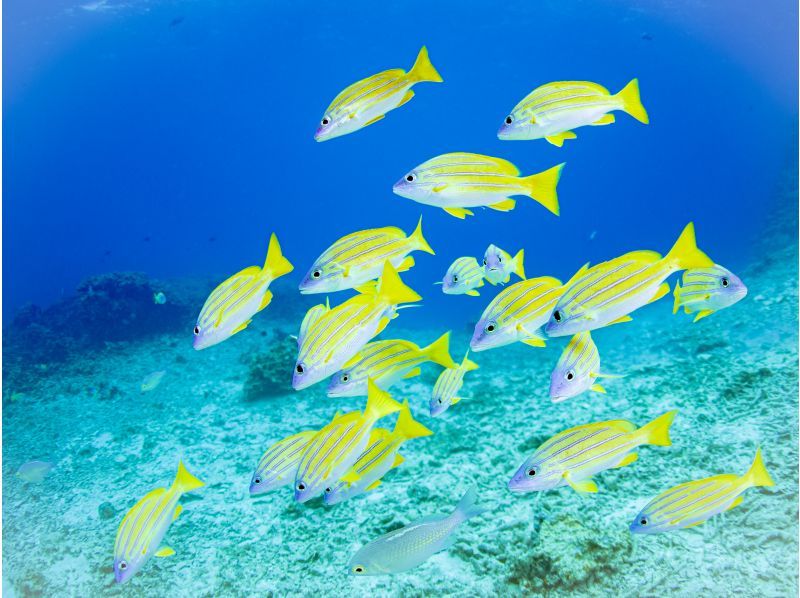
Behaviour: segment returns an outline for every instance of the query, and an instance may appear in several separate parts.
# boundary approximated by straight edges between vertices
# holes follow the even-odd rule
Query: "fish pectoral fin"
[[[392,464],[392,468],[396,467],[403,463],[406,460],[400,454],[396,454],[394,460]]]
[[[608,326],[616,324],[628,322],[632,321],[632,317],[628,315],[626,315],[610,322],[609,322]]]
[[[162,546],[155,554],[154,556],[159,557],[167,557],[171,556],[175,554],[175,551],[171,548],[167,546]]]
[[[495,204],[489,205],[488,207],[495,210],[504,212],[509,211],[514,209],[516,204],[516,200],[509,198]]]
[[[593,126],[598,126],[611,124],[615,122],[615,116],[612,114],[607,114],[590,124]]]
[[[414,91],[409,89],[404,96],[400,102],[396,107],[399,107],[403,105],[409,101],[414,97]]]
[[[625,456],[618,464],[613,467],[620,468],[628,465],[634,462],[638,459],[638,453],[632,453]]]
[[[415,265],[415,259],[411,256],[406,256],[400,264],[396,269],[397,273],[407,271]]]
[[[529,338],[528,339],[524,339],[520,342],[533,347],[546,347],[546,344],[544,340],[536,338]]]
[[[442,191],[447,188],[447,184],[445,183],[440,183],[435,185],[432,188],[432,192],[437,193],[441,192]]]
[[[594,384],[589,387],[592,391],[604,394],[606,394],[606,389],[605,391],[604,387],[597,383]]]
[[[743,501],[743,497],[739,496],[727,507],[726,511],[734,508],[739,505]]]
[[[460,397],[453,397],[451,401],[451,404],[454,405],[461,401],[463,399]]]
[[[343,476],[342,476],[341,480],[349,484],[352,484],[358,481],[360,477],[355,471],[351,470]]]
[[[273,298],[273,293],[268,289],[264,294],[260,305],[257,311],[260,311],[267,307],[271,302]]]
[[[369,491],[373,490],[378,487],[381,483],[381,480],[376,480],[365,488],[365,491]]]
[[[598,488],[595,482],[589,478],[578,481],[573,480],[568,472],[565,472],[564,477],[568,484],[576,491],[580,493],[594,493],[598,492]]]
[[[465,294],[471,296],[479,296],[479,292],[473,289],[472,290],[466,291]]]
[[[652,303],[665,296],[670,293],[670,288],[668,283],[664,281],[658,288],[655,294],[647,303]]]
[[[571,131],[567,131],[554,135],[546,136],[545,139],[552,144],[558,147],[562,147],[564,140],[569,139],[574,139],[577,137],[575,133]]]
[[[700,521],[693,523],[684,527],[686,529],[700,525],[706,522],[704,521]]]
[[[253,319],[248,319],[247,321],[241,324],[232,331],[231,335],[233,335],[245,329],[249,324],[252,320]]]
[[[180,505],[178,505],[175,510],[171,521],[175,521],[179,516],[183,510],[183,507]]]
[[[365,123],[362,128],[368,126],[377,122],[384,118],[385,115],[380,115],[376,117]]]
[[[712,310],[702,310],[697,313],[697,314],[693,322],[696,322],[703,318],[704,318],[710,315],[715,312]]]
[[[415,377],[420,375],[421,373],[421,368],[417,367],[411,370],[405,374],[402,378],[407,379]]]
[[[473,212],[467,209],[463,208],[451,207],[446,207],[448,208],[443,208],[447,213],[451,215],[460,219],[464,219],[467,216],[472,216]]]

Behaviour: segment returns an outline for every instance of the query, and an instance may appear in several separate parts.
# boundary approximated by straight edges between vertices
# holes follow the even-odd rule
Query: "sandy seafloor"
[[[469,397],[435,421],[427,416],[427,402],[438,368],[429,364],[423,376],[396,385],[393,396],[410,400],[415,414],[436,433],[404,447],[405,463],[374,492],[329,509],[318,500],[305,506],[294,503],[288,488],[251,500],[247,489],[253,466],[271,441],[327,422],[337,409],[362,408],[363,398],[327,399],[322,384],[301,393],[255,400],[243,397],[247,355],[269,343],[292,343],[281,331],[296,330],[298,322],[278,322],[265,311],[251,328],[222,345],[196,354],[188,336],[162,337],[138,344],[121,343],[47,371],[30,368],[36,390],[3,404],[3,568],[5,596],[78,596],[435,595],[481,596],[533,594],[587,596],[792,596],[798,589],[797,253],[792,234],[769,234],[770,242],[752,250],[765,258],[738,272],[751,290],[744,302],[693,325],[689,316],[671,316],[671,297],[637,312],[634,322],[595,333],[604,369],[628,377],[606,381],[608,395],[589,394],[554,406],[547,397],[549,374],[566,340],[556,340],[545,350],[519,345],[472,355],[481,367],[468,375],[463,394]],[[636,464],[598,475],[599,494],[582,497],[566,487],[543,494],[511,495],[505,484],[525,456],[548,437],[572,425],[623,417],[640,425],[670,409],[680,410],[672,429],[673,447],[644,447]],[[647,499],[677,483],[720,473],[744,473],[759,444],[776,487],[749,490],[740,506],[700,527],[655,536],[631,537],[627,526]],[[472,482],[489,512],[462,525],[455,546],[411,572],[388,577],[356,578],[348,575],[347,560],[362,543],[425,514],[447,513]],[[179,457],[208,485],[183,499],[185,509],[164,540],[178,553],[168,559],[153,559],[126,586],[115,585],[111,566],[115,533],[124,512],[149,490],[171,483]],[[56,467],[44,483],[29,484],[13,476],[17,466],[31,459],[54,460]],[[406,336],[422,344],[433,340],[442,330],[414,330],[412,312],[406,312],[388,328],[386,338]],[[160,368],[168,371],[159,388],[141,394],[142,377]],[[454,331],[452,354],[459,360],[468,341],[466,328]],[[110,385],[120,390],[112,399],[96,390]],[[475,301],[477,318],[488,297]]]

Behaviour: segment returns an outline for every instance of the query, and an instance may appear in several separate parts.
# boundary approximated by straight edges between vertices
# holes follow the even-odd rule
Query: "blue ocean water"
[[[4,590],[17,595],[310,594],[337,587],[343,594],[572,595],[731,594],[793,595],[797,593],[797,6],[789,2],[452,2],[354,3],[168,2],[99,0],[40,4],[12,0],[4,6],[3,560]],[[271,443],[294,432],[324,425],[337,409],[362,409],[363,398],[329,399],[322,383],[297,393],[288,388],[302,314],[323,296],[301,296],[295,288],[316,257],[337,238],[357,230],[389,225],[412,231],[420,215],[435,256],[415,253],[416,265],[402,278],[424,297],[422,308],[404,311],[380,338],[408,338],[424,345],[450,329],[453,358],[461,359],[480,313],[499,289],[483,286],[480,297],[446,296],[434,284],[459,255],[481,256],[491,242],[512,253],[525,248],[527,275],[568,278],[586,261],[596,263],[639,248],[666,252],[687,222],[694,221],[700,247],[746,281],[747,299],[692,326],[690,317],[672,316],[669,298],[634,313],[634,322],[596,333],[603,364],[627,377],[606,383],[608,395],[589,394],[558,405],[547,398],[548,377],[565,343],[554,339],[545,350],[516,345],[473,355],[480,368],[466,376],[465,399],[439,420],[424,415],[438,368],[395,387],[434,434],[406,447],[404,464],[377,490],[335,508],[294,504],[288,490],[250,500],[246,490],[257,459]],[[510,495],[505,484],[525,457],[550,436],[573,425],[620,418],[641,424],[677,408],[673,449],[645,448],[636,464],[599,476],[600,494],[586,498],[565,487],[536,497]],[[453,150],[504,157],[529,175],[566,161],[559,185],[560,217],[521,197],[512,213],[481,210],[465,221],[392,194],[392,184],[418,163]],[[619,112],[613,126],[581,128],[562,148],[537,141],[500,142],[495,133],[510,109],[535,87],[553,80],[590,80],[616,91],[637,76],[651,123],[646,126]],[[721,473],[744,473],[759,444],[777,487],[748,492],[742,505],[701,527],[645,538],[631,537],[627,525],[649,498],[679,482]],[[454,547],[409,573],[367,580],[347,577],[348,559],[361,544],[423,515],[448,512],[473,481],[490,513],[464,524]],[[296,271],[274,284],[275,299],[247,330],[206,351],[192,351],[192,325],[209,291],[233,272],[264,261],[269,233],[275,232]],[[208,485],[184,498],[185,512],[167,533],[176,556],[152,560],[125,586],[115,586],[112,565],[115,533],[126,510],[147,492],[170,482],[179,458]],[[327,105],[347,84],[387,68],[409,68],[424,44],[445,83],[420,83],[411,102],[366,129],[318,145],[312,136]],[[25,482],[14,473],[32,459],[54,464],[43,482]],[[165,371],[156,389],[141,392],[143,378]],[[331,294],[333,305],[351,295]]]

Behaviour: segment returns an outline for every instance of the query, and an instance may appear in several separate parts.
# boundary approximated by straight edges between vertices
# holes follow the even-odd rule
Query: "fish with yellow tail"
[[[215,288],[205,302],[195,323],[193,346],[197,351],[220,343],[246,328],[256,313],[267,307],[271,301],[273,296],[268,286],[276,279],[293,271],[293,266],[283,255],[276,236],[271,234],[266,260],[263,267],[253,266],[244,269],[230,277]]]
[[[485,207],[500,211],[511,211],[517,203],[511,196],[527,196],[539,203],[555,215],[559,214],[557,187],[564,164],[560,164],[540,173],[523,177],[515,165],[504,159],[478,154],[458,152],[441,155],[424,162],[403,176],[393,187],[394,193],[422,204],[442,208],[449,214],[461,219],[474,213],[468,208]]]
[[[457,367],[449,352],[450,333],[447,332],[426,347],[421,348],[413,342],[398,339],[370,342],[331,378],[327,391],[328,397],[367,396],[369,378],[381,388],[387,390],[394,384],[403,379],[414,377],[421,373],[420,366],[427,362],[432,362],[445,367]]]
[[[677,281],[673,292],[674,298],[673,313],[677,313],[681,306],[687,314],[696,313],[694,323],[720,310],[731,306],[744,298],[747,294],[747,288],[739,278],[727,269],[719,265],[708,268],[698,268],[687,270],[683,273],[681,286]]]
[[[443,293],[451,295],[458,295],[479,296],[479,292],[476,289],[484,286],[484,272],[474,257],[460,257],[455,260],[448,269],[442,281],[433,284],[442,284]]]
[[[350,360],[373,338],[378,335],[396,315],[400,304],[417,302],[422,298],[404,283],[388,260],[377,284],[362,290],[355,296],[334,308],[330,308],[329,304],[313,306],[307,313],[301,325],[297,340],[299,349],[292,380],[293,389],[301,390],[337,372]]]
[[[743,476],[732,474],[723,474],[682,484],[664,492],[649,502],[636,517],[629,528],[633,534],[653,534],[691,527],[702,524],[713,516],[738,506],[743,500],[742,494],[750,488],[774,486],[774,482],[767,471],[759,448],[749,469]]]
[[[303,503],[322,493],[328,484],[338,480],[346,474],[366,448],[374,425],[382,417],[401,410],[401,405],[370,381],[368,398],[364,412],[354,411],[336,417],[315,435],[304,450],[295,478],[294,489],[294,497],[297,502]]]
[[[609,469],[625,467],[638,459],[638,449],[642,445],[670,446],[669,428],[678,411],[669,411],[641,428],[628,421],[616,420],[582,425],[563,431],[545,442],[521,465],[508,484],[510,491],[518,493],[549,490],[567,485],[581,493],[593,493],[599,491],[591,476]]]
[[[175,551],[161,543],[169,527],[182,511],[179,501],[182,495],[204,485],[202,481],[193,476],[180,461],[175,479],[169,489],[161,488],[153,490],[136,503],[127,513],[120,524],[115,541],[113,568],[116,583],[124,583],[137,573],[152,556],[165,557],[173,555]]]
[[[497,134],[500,140],[527,140],[544,138],[552,144],[561,147],[566,139],[576,139],[576,134],[571,130],[586,125],[607,125],[616,122],[612,111],[623,111],[642,123],[649,124],[649,117],[640,100],[638,80],[634,79],[616,94],[612,94],[604,87],[595,83],[583,81],[554,82],[538,87],[520,102],[505,118]]]
[[[434,251],[425,239],[422,232],[422,218],[420,218],[415,230],[408,236],[398,227],[387,227],[364,230],[349,234],[336,241],[317,258],[305,276],[299,287],[302,294],[328,293],[346,289],[357,288],[379,277],[386,260],[390,261],[398,272],[406,271],[414,265],[414,258],[409,254],[414,251],[421,251],[434,255]]]
[[[477,487],[473,486],[464,495],[453,512],[446,516],[429,515],[383,535],[365,545],[351,558],[348,566],[351,574],[358,576],[371,576],[392,574],[407,571],[416,567],[438,552],[449,549],[455,542],[454,534],[460,525],[471,518],[482,514],[486,509],[476,506]]]
[[[272,445],[262,456],[252,476],[249,491],[252,497],[293,483],[304,451],[318,432],[314,430],[308,430],[289,436]]]
[[[586,266],[575,274],[571,280],[564,284],[559,280],[550,276],[532,278],[515,283],[501,291],[486,308],[475,327],[470,344],[471,350],[478,352],[519,342],[536,347],[544,347],[546,338],[543,329],[549,318],[557,301],[576,279],[586,271]]]
[[[432,431],[412,418],[407,399],[401,408],[394,430],[373,429],[367,448],[359,457],[348,472],[339,481],[325,488],[324,501],[326,505],[334,505],[376,488],[380,485],[383,478],[389,471],[405,461],[398,451],[407,440],[433,435]]]
[[[414,97],[413,86],[421,82],[443,82],[442,78],[431,62],[426,48],[423,45],[411,70],[407,72],[402,69],[387,70],[361,80],[349,86],[336,96],[326,110],[314,135],[315,140],[319,142],[348,134],[381,120],[388,112],[401,106]]]
[[[685,269],[712,267],[713,263],[709,257],[697,247],[693,223],[688,223],[669,253],[663,257],[655,251],[634,251],[609,261],[591,267],[573,282],[556,304],[544,331],[549,336],[565,336],[593,330],[615,323],[629,320],[631,312],[668,294],[670,286],[664,281],[673,273]]]
[[[551,374],[550,389],[550,397],[552,402],[557,403],[579,395],[589,390],[600,393],[606,393],[605,389],[597,382],[597,378],[620,378],[620,375],[604,373],[600,372],[600,356],[590,332],[584,332],[576,335],[572,338],[562,354],[555,368]]]
[[[463,385],[465,373],[480,368],[476,363],[468,359],[469,349],[464,357],[463,361],[455,368],[447,368],[441,372],[434,386],[432,396],[429,403],[430,416],[436,417],[442,414],[452,405],[458,403],[461,399],[458,394]]]
[[[520,278],[524,280],[526,278],[523,261],[524,259],[524,250],[519,250],[513,258],[510,254],[493,244],[490,244],[485,253],[483,259],[484,273],[487,280],[493,285],[509,283],[512,272]]]

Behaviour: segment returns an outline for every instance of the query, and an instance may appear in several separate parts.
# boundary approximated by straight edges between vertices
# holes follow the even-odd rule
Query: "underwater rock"
[[[116,512],[112,504],[108,502],[104,502],[98,506],[98,514],[101,520],[105,520],[113,518],[115,516]]]
[[[254,400],[279,396],[291,393],[291,374],[296,356],[296,343],[287,337],[281,341],[274,334],[271,341],[266,343],[269,349],[244,356],[242,360],[249,368],[243,389],[244,395],[247,400]]]

